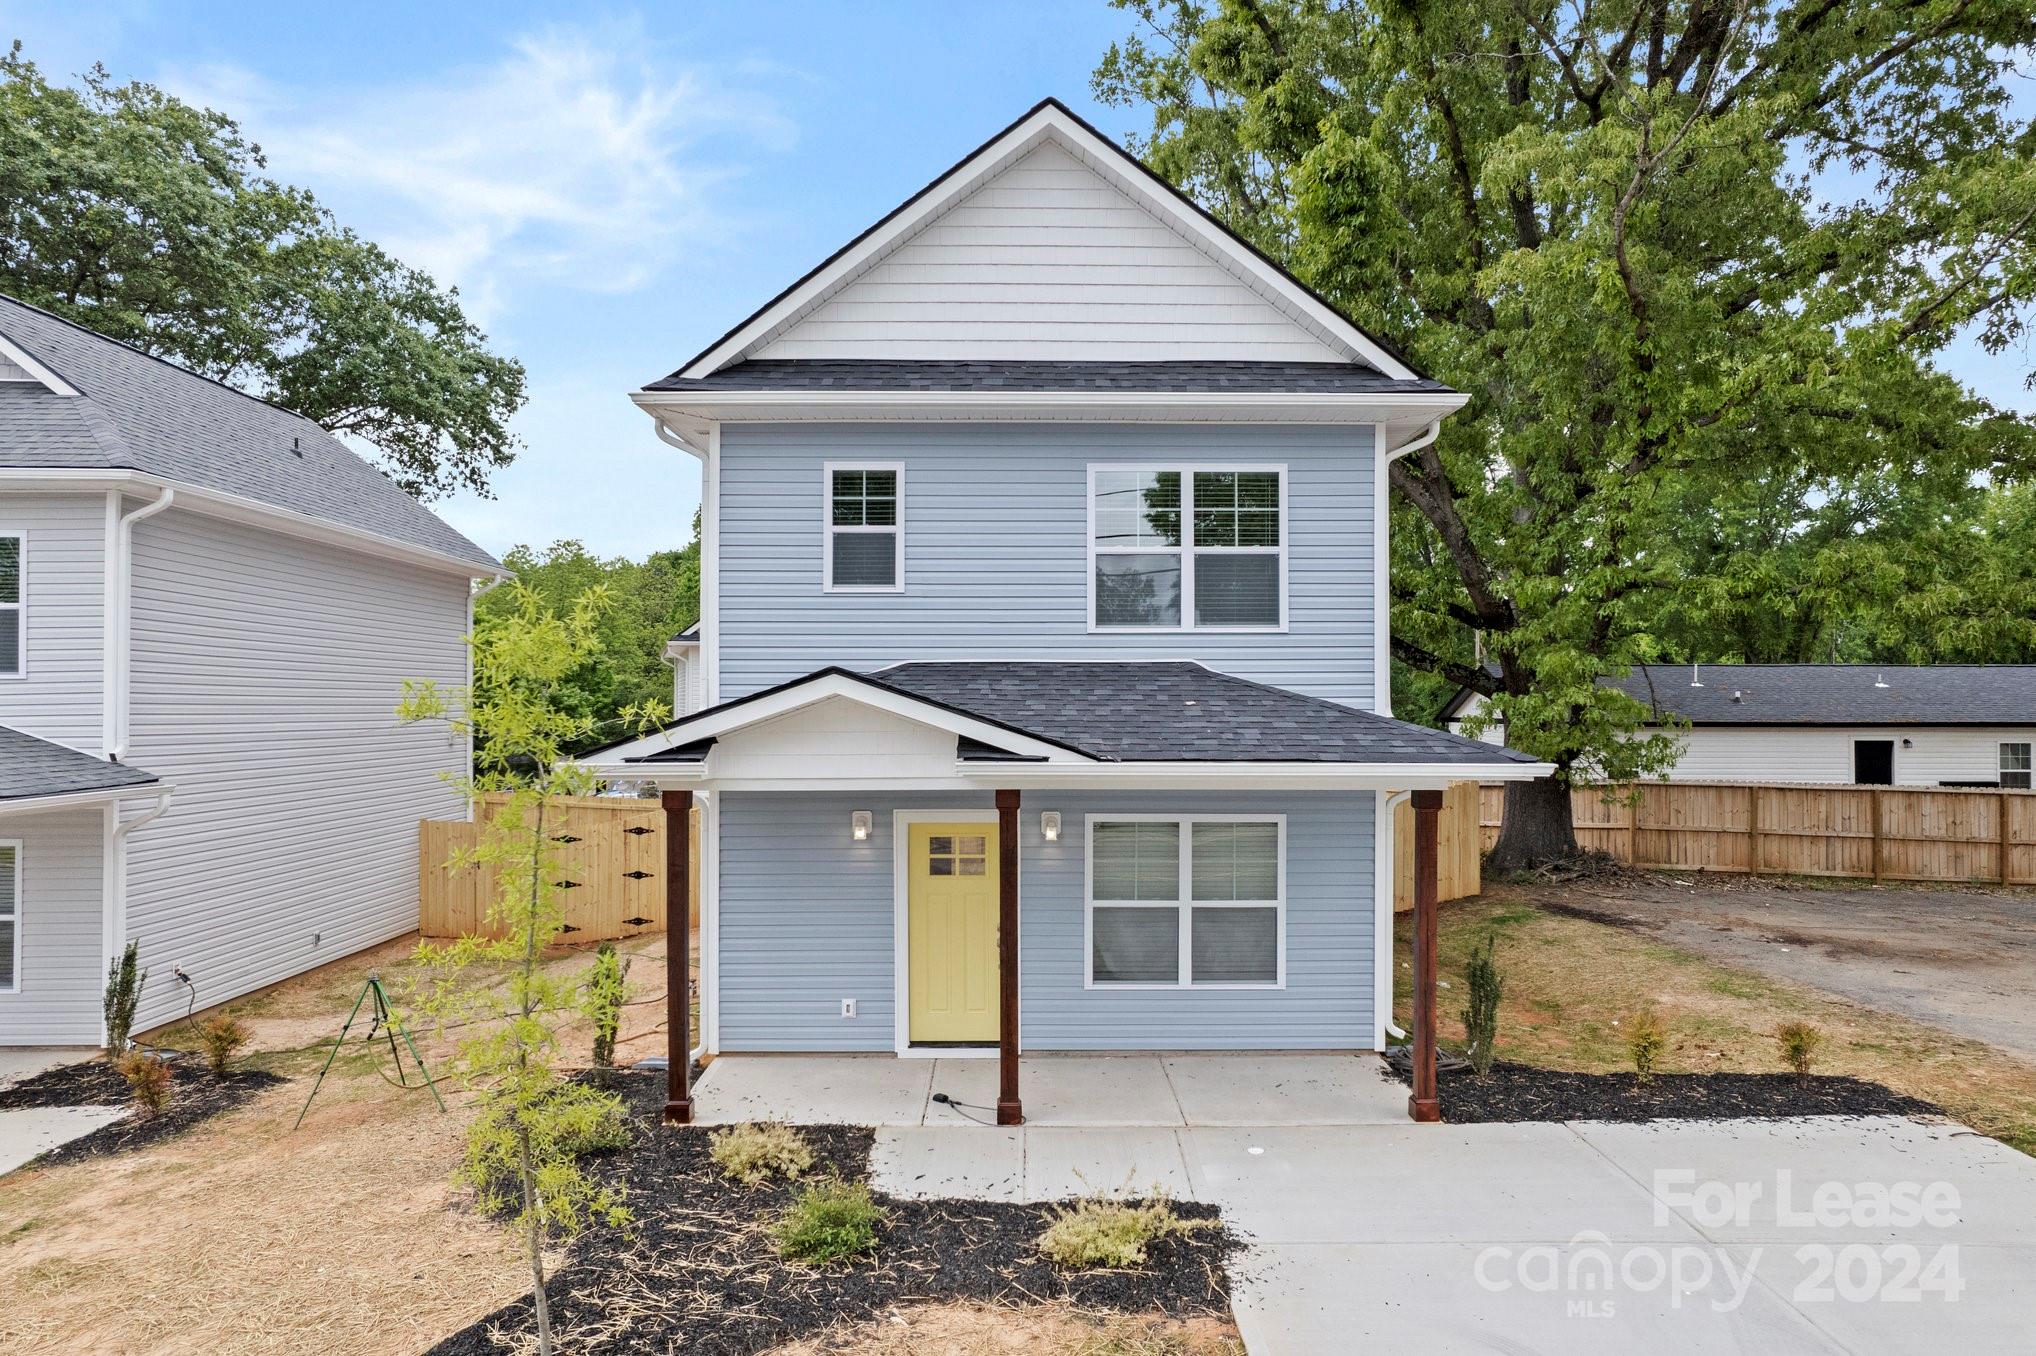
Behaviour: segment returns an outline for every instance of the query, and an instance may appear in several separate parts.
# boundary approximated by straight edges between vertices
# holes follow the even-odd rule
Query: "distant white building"
[[[1683,753],[1667,776],[1672,780],[1827,783],[2032,788],[2032,746],[2036,746],[2036,665],[1890,666],[1807,664],[1709,664],[1697,666],[1639,665],[1625,679],[1607,680],[1658,714],[1689,723],[1675,731],[1684,742]],[[1441,713],[1448,730],[1463,733],[1486,699],[1466,688],[1458,691]],[[1479,733],[1486,742],[1505,743],[1502,722]]]

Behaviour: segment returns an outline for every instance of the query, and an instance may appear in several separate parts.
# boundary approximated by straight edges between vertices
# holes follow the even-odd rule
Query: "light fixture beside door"
[[[1047,842],[1057,842],[1061,832],[1062,817],[1059,811],[1043,811],[1040,816],[1040,827],[1042,839]]]
[[[864,841],[870,838],[873,825],[873,812],[869,810],[853,810],[851,816],[851,834],[854,841]]]

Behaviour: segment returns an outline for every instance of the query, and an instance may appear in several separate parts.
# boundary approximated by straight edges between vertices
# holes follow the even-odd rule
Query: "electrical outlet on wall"
[[[853,998],[843,998],[841,1002],[841,1016],[846,1019],[855,1018],[857,1014],[857,1000]]]

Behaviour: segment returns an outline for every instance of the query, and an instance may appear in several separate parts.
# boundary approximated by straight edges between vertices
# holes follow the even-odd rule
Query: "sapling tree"
[[[1474,944],[1464,969],[1468,997],[1461,1014],[1467,1041],[1466,1057],[1476,1075],[1481,1077],[1489,1073],[1495,1058],[1495,1043],[1503,981],[1495,961],[1496,934],[1488,934],[1481,945]]]
[[[407,681],[399,713],[405,722],[440,721],[476,741],[472,773],[455,781],[474,803],[491,805],[478,845],[455,855],[452,867],[491,869],[498,886],[489,910],[489,935],[420,945],[418,956],[427,980],[422,1009],[445,1028],[461,1030],[452,1069],[481,1100],[458,1178],[475,1190],[485,1208],[513,1209],[529,1255],[539,1352],[553,1350],[542,1249],[546,1240],[569,1238],[595,1223],[620,1224],[628,1217],[620,1192],[585,1173],[578,1155],[626,1141],[623,1107],[614,1093],[563,1079],[557,1067],[561,1029],[574,1020],[595,1018],[599,989],[543,962],[565,924],[554,820],[558,799],[592,792],[595,783],[585,770],[566,761],[570,750],[593,744],[601,723],[565,698],[567,680],[598,656],[605,589],[589,589],[562,616],[521,584],[513,584],[509,608],[470,638],[473,682],[463,692],[428,681]],[[655,702],[623,709],[618,720],[623,735],[647,730],[667,714]]]
[[[148,971],[138,964],[138,941],[130,940],[119,957],[109,962],[107,978],[103,999],[107,1055],[117,1058],[127,1050],[133,1022]]]

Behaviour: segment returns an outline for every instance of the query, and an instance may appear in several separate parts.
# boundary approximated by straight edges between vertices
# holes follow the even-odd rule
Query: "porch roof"
[[[0,725],[0,806],[12,809],[16,802],[83,795],[154,785],[160,781],[155,774],[99,758]]]

